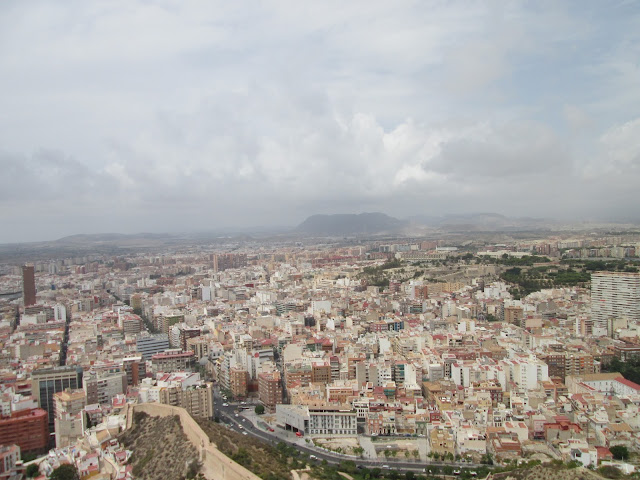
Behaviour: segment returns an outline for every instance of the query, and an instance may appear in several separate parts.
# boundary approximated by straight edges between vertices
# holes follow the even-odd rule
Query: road
[[[325,459],[328,463],[337,464],[346,460],[352,460],[359,466],[371,468],[387,466],[391,469],[406,471],[421,472],[426,468],[450,466],[454,468],[461,468],[470,469],[479,468],[483,465],[464,463],[409,461],[405,461],[391,458],[374,460],[358,458],[327,451],[305,442],[305,438],[296,437],[294,433],[275,427],[273,432],[253,423],[263,423],[254,415],[249,414],[245,415],[237,410],[241,407],[248,406],[253,409],[254,405],[250,404],[244,405],[239,402],[227,402],[216,394],[214,398],[214,409],[221,422],[227,425],[237,432],[253,436],[275,447],[279,442],[284,442],[293,446],[298,450],[309,455],[314,455],[319,462]]]

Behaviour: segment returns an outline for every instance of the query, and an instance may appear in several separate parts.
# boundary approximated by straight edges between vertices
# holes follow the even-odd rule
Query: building
[[[19,445],[12,445],[0,446],[0,478],[8,478],[3,476],[8,475],[9,479],[11,470],[15,469],[17,463],[21,458],[20,449]]]
[[[159,403],[185,408],[185,409],[192,417],[213,418],[214,414],[213,391],[211,383],[202,383],[184,388],[179,385],[174,385],[162,388],[159,393]]]
[[[153,355],[159,353],[163,352],[169,348],[169,339],[167,334],[157,334],[155,335],[141,335],[136,338],[136,349],[142,356],[144,360],[150,360]]]
[[[23,287],[23,302],[25,307],[37,304],[36,303],[36,291],[34,271],[34,265],[25,265],[22,267]]]
[[[247,370],[233,367],[230,371],[229,376],[230,390],[233,397],[236,398],[244,398],[247,396],[248,392],[249,374]]]
[[[276,408],[276,419],[278,424],[288,430],[299,431],[306,434],[317,435],[340,435],[353,436],[357,435],[357,411],[349,409],[344,409],[340,407],[315,407],[311,408],[305,405],[288,405],[278,404]]]
[[[10,416],[4,416],[0,418],[0,445],[10,445],[14,444],[18,445],[22,453],[45,453],[48,449],[50,438],[48,427],[47,412],[42,409],[38,408],[36,409],[27,409],[12,413]]]
[[[522,325],[523,315],[523,308],[516,306],[509,306],[504,308],[504,322],[515,325],[520,326]]]
[[[180,349],[169,349],[162,353],[154,354],[151,358],[153,372],[173,372],[190,370],[194,361],[194,353],[190,351],[188,352],[184,352]]]
[[[94,371],[90,371],[85,374],[83,380],[83,388],[86,395],[86,404],[93,404],[98,403],[102,405],[107,405],[111,403],[111,399],[120,394],[126,393],[127,389],[127,374],[120,369],[120,366],[110,370]]]
[[[258,389],[259,399],[267,411],[271,413],[275,412],[276,405],[283,402],[283,389],[281,377],[279,370],[267,373],[262,373],[258,375]]]
[[[126,378],[127,386],[137,386],[142,379],[146,377],[146,363],[141,356],[136,357],[124,358],[122,362],[123,369],[126,374]]]
[[[65,390],[65,391],[54,394],[54,417],[56,448],[60,448],[70,445],[83,435],[85,427],[84,407],[86,406],[86,397],[83,390]]]
[[[32,394],[36,399],[40,407],[47,412],[49,432],[53,434],[54,428],[54,394],[69,389],[75,390],[82,387],[83,372],[81,367],[71,366],[66,366],[37,370],[33,371],[31,376],[32,386]]]
[[[612,318],[626,318],[631,320],[640,321],[640,273],[628,272],[594,272],[591,277],[591,310],[594,324],[606,331],[608,320]]]

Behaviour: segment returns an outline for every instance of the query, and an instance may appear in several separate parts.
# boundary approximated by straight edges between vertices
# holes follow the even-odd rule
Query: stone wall
[[[192,417],[183,408],[155,403],[144,403],[127,406],[127,428],[131,427],[134,412],[142,412],[155,417],[162,417],[179,415],[183,431],[190,441],[198,450],[203,466],[202,470],[206,478],[212,480],[262,480],[258,476],[230,459],[217,449],[216,445],[210,441],[206,434]]]

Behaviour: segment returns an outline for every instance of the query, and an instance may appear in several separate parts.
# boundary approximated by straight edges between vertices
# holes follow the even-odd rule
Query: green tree
[[[419,457],[419,452],[418,450],[414,450],[413,449],[412,454],[414,458],[414,459],[418,459]]]
[[[629,457],[629,452],[627,447],[622,445],[617,445],[619,446],[614,446],[609,448],[615,460],[627,460]]]
[[[255,409],[254,409],[256,414],[259,415],[261,415],[265,413],[265,407],[262,405],[256,405]]]
[[[78,472],[75,466],[71,464],[64,464],[53,470],[49,478],[51,480],[80,480]]]
[[[364,450],[364,448],[360,446],[353,448],[353,453],[356,455],[360,456],[363,454]]]
[[[39,474],[39,467],[37,464],[33,463],[29,465],[28,465],[26,469],[26,475],[28,478],[32,478],[38,476]]]

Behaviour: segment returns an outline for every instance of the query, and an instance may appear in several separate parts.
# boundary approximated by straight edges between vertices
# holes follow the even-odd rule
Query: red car
[[[270,427],[267,429],[271,432],[274,432],[274,429]]]
[[[296,436],[301,437],[304,435],[299,431],[297,431],[296,434]]]

